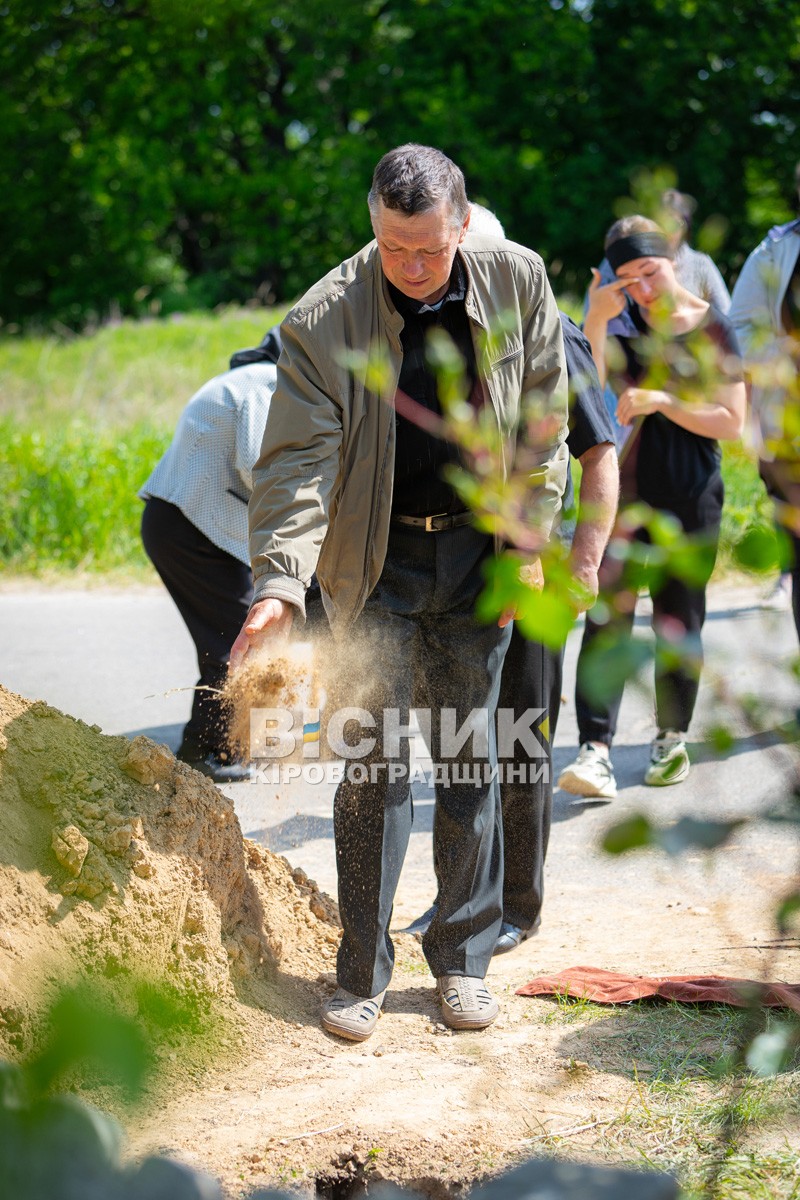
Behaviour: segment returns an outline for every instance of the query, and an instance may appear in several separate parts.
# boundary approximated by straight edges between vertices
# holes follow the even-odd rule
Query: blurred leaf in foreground
[[[758,572],[772,572],[778,565],[778,542],[774,528],[761,524],[751,526],[733,548],[733,556],[736,564],[745,569]]]
[[[644,814],[635,814],[611,827],[604,836],[601,847],[609,853],[618,854],[634,849],[649,847],[659,849],[674,856],[690,848],[714,849],[724,844],[743,821],[735,820],[725,822],[705,821],[685,816],[672,825],[664,827],[654,825]]]
[[[745,1059],[747,1066],[757,1075],[763,1077],[774,1075],[787,1068],[791,1062],[800,1040],[800,1030],[796,1024],[781,1023],[756,1035],[746,1050]]]
[[[132,1099],[139,1095],[152,1060],[143,1032],[133,1020],[98,1003],[92,996],[76,989],[63,992],[51,1009],[46,1021],[47,1031],[43,1045],[22,1068],[32,1095],[43,1095],[79,1065],[86,1064],[116,1079],[128,1097]]]
[[[799,931],[800,923],[800,891],[796,891],[783,899],[776,912],[776,922],[781,933],[785,934],[795,931]]]
[[[632,678],[636,676],[653,657],[653,646],[635,638],[621,638],[611,623],[608,628],[594,640],[589,651],[581,658],[580,688],[590,703],[603,705],[622,688]]]

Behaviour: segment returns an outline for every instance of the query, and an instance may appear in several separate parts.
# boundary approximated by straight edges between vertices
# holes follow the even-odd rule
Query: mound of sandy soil
[[[277,976],[314,975],[330,970],[339,936],[337,907],[303,873],[256,844],[244,841],[232,802],[208,780],[148,738],[111,737],[40,702],[30,702],[0,687],[0,1053],[25,1048],[34,1013],[46,1000],[53,983],[100,975],[107,980],[134,971],[165,980],[181,995],[227,999],[247,997],[277,1013],[283,1008]]]

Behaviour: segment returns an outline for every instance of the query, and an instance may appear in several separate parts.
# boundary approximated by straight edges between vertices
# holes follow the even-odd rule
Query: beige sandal
[[[487,987],[483,979],[469,976],[443,975],[438,978],[437,985],[441,1001],[442,1015],[445,1024],[455,1030],[482,1029],[493,1023],[499,1013],[499,1005]]]
[[[373,1032],[381,1013],[381,1007],[386,993],[386,989],[373,998],[361,998],[340,987],[322,1006],[322,1026],[329,1032],[349,1040],[358,1041],[366,1040]]]

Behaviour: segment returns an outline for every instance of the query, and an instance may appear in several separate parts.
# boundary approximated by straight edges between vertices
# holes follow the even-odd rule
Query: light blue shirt
[[[774,459],[775,443],[781,443],[781,456],[787,456],[790,444],[793,455],[800,457],[800,438],[787,417],[787,409],[793,405],[793,383],[796,373],[794,344],[784,328],[782,306],[800,254],[800,218],[785,225],[774,227],[747,259],[735,285],[730,315],[746,365],[752,373],[751,410],[758,422],[753,428],[759,457],[768,460]]]
[[[207,382],[190,400],[181,414],[171,445],[138,494],[142,499],[157,498],[177,506],[187,519],[213,543],[246,565],[250,563],[248,543],[248,503],[252,489],[252,470],[259,456],[270,403],[276,385],[277,371],[273,363],[253,363],[227,372]]]

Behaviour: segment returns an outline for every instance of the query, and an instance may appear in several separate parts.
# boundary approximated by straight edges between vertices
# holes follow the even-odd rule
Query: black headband
[[[640,258],[651,257],[663,257],[672,259],[673,253],[667,239],[662,233],[654,231],[632,233],[613,242],[606,248],[606,257],[614,272],[623,264]]]

